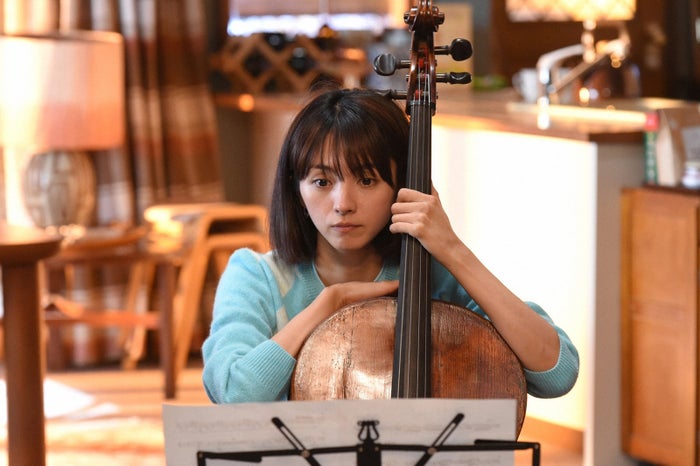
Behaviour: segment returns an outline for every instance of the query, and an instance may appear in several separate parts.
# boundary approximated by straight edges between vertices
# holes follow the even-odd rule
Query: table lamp
[[[636,10],[636,0],[506,0],[506,9],[510,21],[583,21],[581,43],[555,50],[540,57],[537,64],[538,78],[540,85],[540,104],[556,103],[560,91],[597,65],[609,59],[612,67],[619,67],[629,52],[630,39],[624,22],[633,18]],[[595,42],[594,34],[597,26],[603,24],[617,27],[618,37],[612,40]],[[560,77],[558,68],[564,60],[579,55],[583,57],[582,62]]]
[[[6,198],[8,202],[8,219],[11,223],[10,205],[16,197],[21,197],[28,216],[36,227],[45,227],[88,224],[92,218],[95,204],[95,178],[93,162],[85,151],[118,148],[124,143],[125,123],[124,46],[122,36],[117,33],[92,31],[75,31],[45,35],[0,35],[0,147],[4,153]]]

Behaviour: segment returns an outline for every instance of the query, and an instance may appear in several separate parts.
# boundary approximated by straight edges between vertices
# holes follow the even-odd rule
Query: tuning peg
[[[377,90],[376,92],[379,94],[392,99],[395,100],[406,100],[407,98],[407,92],[404,90]]]
[[[437,73],[435,77],[437,82],[453,84],[467,84],[472,81],[472,77],[470,73],[466,72],[450,72],[446,73]]]
[[[382,54],[376,57],[373,63],[373,66],[376,73],[382,76],[389,76],[394,74],[397,69],[410,68],[411,64],[409,60],[398,60],[393,54],[385,53],[387,54]]]
[[[434,52],[437,55],[450,55],[454,61],[462,61],[471,57],[473,53],[473,49],[471,44],[468,40],[460,38],[455,38],[449,46],[441,46],[435,47]]]

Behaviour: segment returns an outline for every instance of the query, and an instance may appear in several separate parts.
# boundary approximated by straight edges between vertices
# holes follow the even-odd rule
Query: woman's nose
[[[352,190],[352,185],[347,183],[338,183],[336,186],[336,191],[334,201],[334,210],[341,215],[346,215],[354,210],[356,206],[354,200],[354,196]]]

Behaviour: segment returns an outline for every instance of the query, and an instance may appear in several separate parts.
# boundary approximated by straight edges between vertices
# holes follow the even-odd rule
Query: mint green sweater
[[[242,248],[232,255],[218,285],[215,299],[210,333],[202,347],[204,360],[203,383],[209,398],[216,403],[225,403],[286,400],[295,359],[271,339],[287,322],[310,304],[324,287],[311,263],[290,266],[280,262],[272,252],[261,254]],[[543,372],[524,371],[529,393],[534,396],[546,398],[561,396],[572,388],[578,376],[579,359],[576,349],[564,331],[556,326],[544,310],[534,303],[526,303],[549,322],[559,333],[560,351],[555,367]],[[433,298],[458,304],[488,318],[449,272],[433,259],[432,280]],[[376,281],[398,279],[399,269],[396,264],[385,264]]]

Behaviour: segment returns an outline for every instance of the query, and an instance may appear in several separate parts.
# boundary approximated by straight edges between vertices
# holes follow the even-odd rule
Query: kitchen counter
[[[451,126],[457,125],[465,129],[474,129],[510,132],[597,142],[640,142],[643,125],[638,121],[622,121],[618,119],[573,118],[553,116],[547,129],[540,129],[535,106],[521,103],[517,94],[511,88],[495,91],[474,91],[466,87],[443,85],[438,88],[438,97],[434,119],[435,124]],[[216,102],[219,106],[249,112],[296,112],[304,103],[306,96],[290,95],[269,95],[247,96],[217,95]],[[402,101],[397,101],[402,106]]]
[[[508,132],[595,142],[640,142],[643,125],[638,121],[623,121],[619,119],[606,120],[589,118],[560,117],[553,113],[545,130],[538,125],[537,107],[533,104],[522,104],[517,95],[511,88],[498,91],[464,93],[450,89],[440,91],[438,95],[437,110],[434,120],[435,124],[458,125],[466,129],[473,129]]]

